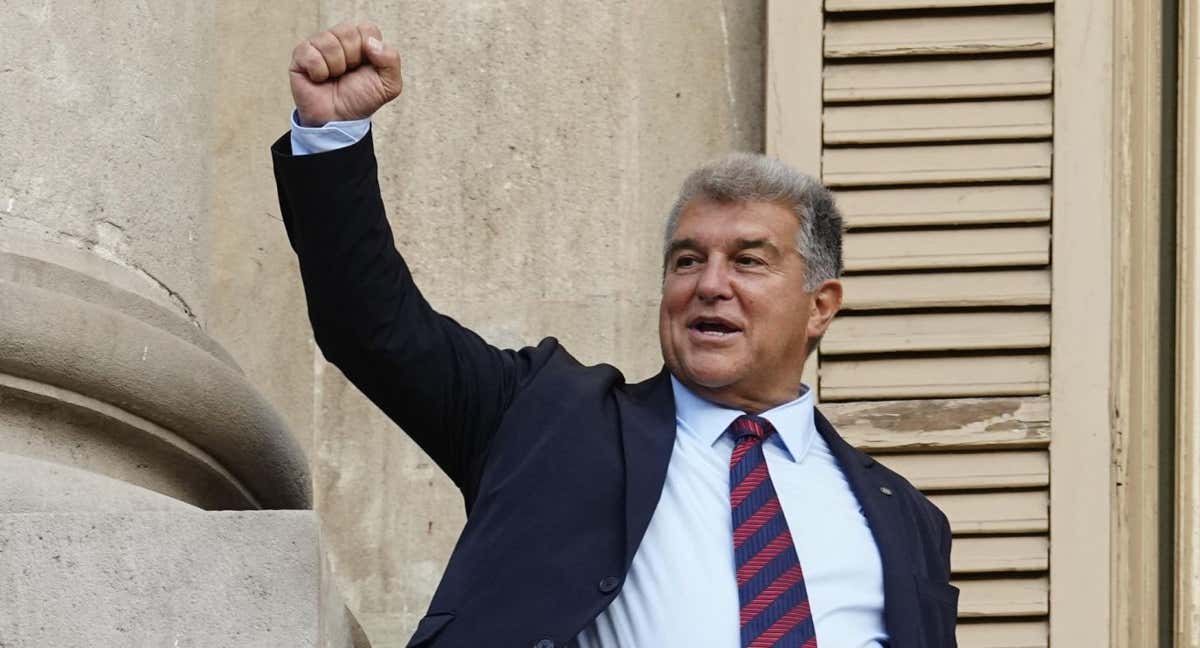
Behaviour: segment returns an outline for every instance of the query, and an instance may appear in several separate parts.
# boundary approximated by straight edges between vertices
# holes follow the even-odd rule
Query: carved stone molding
[[[220,346],[166,300],[156,300],[128,289],[110,277],[80,272],[88,253],[66,251],[81,263],[48,260],[15,252],[10,244],[0,251],[0,366],[0,451],[76,466],[138,485],[207,509],[310,508],[311,488],[306,458],[279,415],[254,388]],[[104,274],[121,275],[119,266],[104,266]]]

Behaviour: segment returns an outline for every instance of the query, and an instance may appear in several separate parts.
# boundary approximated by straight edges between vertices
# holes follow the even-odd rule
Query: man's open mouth
[[[701,317],[693,319],[687,327],[692,330],[707,336],[718,337],[722,337],[740,332],[741,328],[729,321],[722,318],[708,317]]]

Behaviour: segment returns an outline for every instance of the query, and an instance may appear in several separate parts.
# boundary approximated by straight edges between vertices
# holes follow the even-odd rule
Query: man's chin
[[[692,367],[684,367],[687,380],[693,388],[709,391],[718,391],[733,385],[737,380],[738,376],[728,368]]]

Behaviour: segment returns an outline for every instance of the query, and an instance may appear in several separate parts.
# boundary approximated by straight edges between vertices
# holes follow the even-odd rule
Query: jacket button
[[[602,593],[607,594],[611,593],[617,589],[620,583],[620,579],[614,576],[607,576],[600,580],[598,587]]]
[[[534,648],[555,648],[555,644],[552,640],[548,639],[543,639],[534,644]]]

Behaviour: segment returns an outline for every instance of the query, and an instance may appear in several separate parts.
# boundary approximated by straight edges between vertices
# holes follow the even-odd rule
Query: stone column
[[[127,5],[49,2],[20,4],[5,14],[0,56],[6,90],[0,97],[6,126],[0,134],[0,296],[0,451],[79,467],[210,509],[308,508],[310,487],[305,459],[277,413],[243,377],[234,360],[204,331],[210,186],[209,125],[213,88],[214,21],[209,2]]]
[[[322,566],[306,456],[280,416],[206,330],[213,190],[211,149],[217,42],[214,4],[199,1],[166,3],[6,2],[0,15],[0,236],[0,583],[0,646],[127,646],[347,645],[348,624],[321,589]]]

